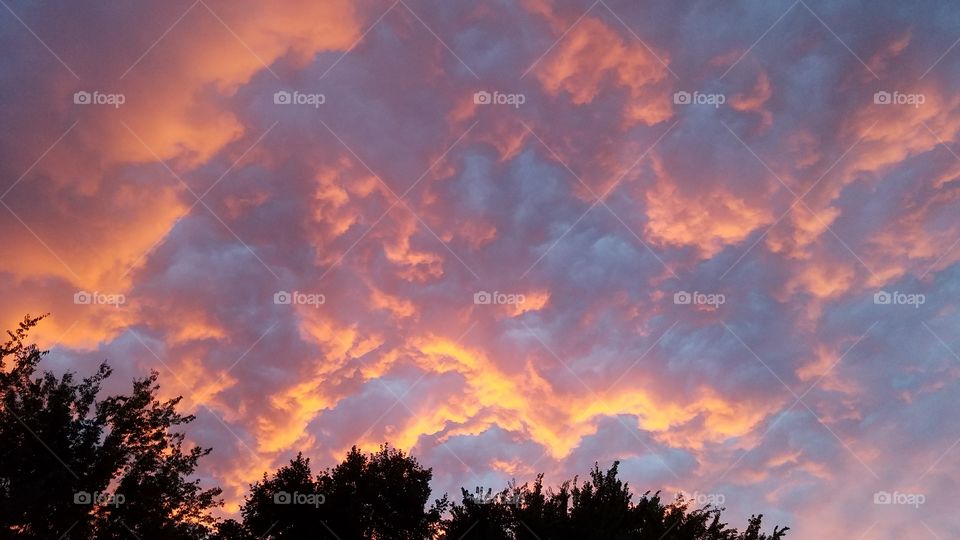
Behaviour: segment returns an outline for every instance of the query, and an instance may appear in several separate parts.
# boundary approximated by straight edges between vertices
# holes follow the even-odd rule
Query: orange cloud
[[[678,187],[661,178],[646,192],[647,214],[647,232],[651,238],[660,243],[696,247],[703,257],[711,257],[726,246],[743,241],[754,230],[773,221],[769,207],[756,205],[751,201],[735,196],[722,187],[701,184],[695,194],[682,193]]]
[[[549,291],[542,290],[524,293],[524,302],[511,305],[512,311],[512,316],[515,317],[531,311],[538,311],[544,308],[549,301],[551,296]]]
[[[757,113],[761,117],[760,132],[764,131],[772,125],[773,119],[772,113],[764,107],[767,102],[773,94],[770,80],[766,73],[761,72],[755,85],[749,92],[739,93],[733,96],[730,100],[730,106],[737,111]]]
[[[371,286],[370,297],[371,307],[378,310],[384,310],[389,312],[399,318],[406,318],[415,316],[417,313],[417,308],[410,300],[396,296],[390,295],[375,287]]]
[[[720,440],[746,434],[768,413],[764,408],[745,402],[732,402],[705,387],[685,399],[683,403],[670,403],[642,388],[623,388],[606,395],[582,392],[577,395],[561,394],[528,362],[523,369],[508,371],[494,363],[484,351],[468,348],[441,337],[425,336],[412,338],[408,343],[408,349],[418,366],[433,374],[455,373],[463,378],[463,387],[431,399],[428,406],[415,410],[404,426],[391,428],[389,436],[398,446],[410,448],[416,445],[422,436],[440,434],[440,441],[456,435],[476,435],[494,426],[524,434],[544,447],[555,459],[567,456],[586,436],[595,433],[597,418],[628,414],[638,415],[640,429],[655,431],[666,440],[681,441],[689,447],[700,447],[708,440]],[[704,420],[696,434],[672,437],[673,430],[699,416]],[[373,434],[367,444],[374,444],[378,434]]]
[[[640,123],[652,125],[670,118],[672,113],[667,90],[662,83],[666,80],[669,72],[664,63],[668,62],[668,54],[652,52],[636,39],[626,40],[599,19],[588,16],[583,18],[535,68],[536,76],[547,93],[555,95],[562,91],[567,93],[574,104],[581,105],[592,102],[600,93],[614,87],[626,89],[629,97],[623,111],[625,124],[629,125]]]
[[[131,37],[121,32],[100,43],[95,69],[111,83],[100,83],[100,92],[123,92],[126,102],[119,108],[72,105],[73,91],[96,89],[51,82],[61,104],[53,109],[74,115],[78,123],[48,155],[43,151],[53,140],[38,143],[33,155],[43,157],[4,200],[20,217],[16,219],[3,208],[0,225],[11,233],[6,238],[7,247],[19,255],[0,260],[0,272],[10,273],[15,281],[46,275],[71,284],[64,289],[129,293],[132,276],[194,201],[171,172],[159,166],[129,174],[124,167],[166,160],[178,175],[199,165],[243,134],[245,129],[223,102],[243,84],[285,55],[303,61],[320,51],[348,48],[360,34],[352,3],[346,0],[327,2],[297,2],[274,7],[250,1],[194,5],[175,26],[180,11],[165,13],[170,19],[144,14],[145,23],[136,34],[144,43],[113,42]],[[72,317],[72,292],[45,304],[41,310],[59,313],[42,332],[58,336],[65,345],[89,347],[135,321],[135,308],[112,314],[108,332],[102,323]],[[9,303],[0,313],[2,320],[18,320],[26,311],[37,312],[36,306]],[[46,207],[41,219],[24,204],[31,197],[59,201]],[[228,201],[231,213],[263,199]],[[171,33],[150,46],[169,27]],[[95,77],[87,76],[84,82],[93,86]],[[151,189],[141,189],[143,181],[151,183]]]

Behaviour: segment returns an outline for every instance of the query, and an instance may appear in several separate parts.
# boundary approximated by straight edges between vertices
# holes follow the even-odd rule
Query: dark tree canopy
[[[308,460],[301,455],[252,486],[242,510],[243,522],[228,521],[220,526],[222,540],[322,538],[327,539],[354,540],[364,539],[397,540],[436,538],[446,540],[780,540],[788,529],[775,528],[770,535],[761,533],[761,516],[753,516],[742,533],[720,521],[721,509],[708,506],[692,509],[682,497],[665,504],[657,493],[647,492],[635,502],[628,485],[618,478],[618,462],[605,472],[595,465],[587,482],[566,481],[555,490],[544,488],[542,474],[532,484],[512,485],[497,493],[479,488],[472,492],[462,489],[462,502],[450,504],[444,496],[426,510],[431,472],[400,451],[384,446],[380,451],[366,456],[354,447],[341,464],[313,477]]]
[[[511,486],[496,494],[478,488],[473,494],[462,489],[462,502],[451,504],[450,517],[444,522],[445,540],[739,540],[778,540],[784,537],[787,529],[775,528],[771,535],[761,534],[761,516],[752,516],[744,532],[729,528],[720,519],[721,509],[710,507],[690,509],[687,502],[680,498],[666,505],[656,493],[647,492],[634,503],[628,485],[618,478],[618,462],[605,472],[595,465],[589,480],[580,485],[576,479],[563,483],[556,490],[544,489],[542,474],[531,485]]]
[[[311,472],[309,460],[300,455],[268,477],[252,485],[242,510],[243,526],[230,522],[220,529],[225,538],[243,538],[247,536],[266,539],[337,538],[343,540],[371,538],[405,540],[430,538],[437,532],[445,502],[440,502],[427,509],[432,472],[422,467],[415,459],[394,448],[384,445],[378,452],[363,454],[354,446],[342,463],[315,476]]]
[[[196,480],[189,480],[200,458],[210,452],[209,448],[183,448],[184,436],[171,430],[194,419],[176,412],[180,398],[161,402],[156,399],[158,374],[134,381],[131,394],[99,397],[102,382],[112,374],[110,368],[102,363],[95,375],[79,380],[71,372],[58,377],[49,372],[38,373],[38,364],[46,353],[25,342],[29,330],[42,318],[26,318],[0,349],[0,533],[7,537],[49,539],[129,538],[152,539],[201,538],[214,521],[209,512],[219,504],[220,489],[202,489]]]
[[[446,495],[430,504],[432,469],[422,467],[415,458],[387,445],[368,455],[354,446],[340,464],[314,475],[309,460],[301,454],[251,486],[242,507],[240,520],[214,518],[212,512],[221,504],[219,488],[204,489],[194,477],[200,459],[212,450],[184,445],[184,435],[174,430],[195,418],[176,412],[181,398],[158,401],[158,373],[134,381],[130,394],[102,396],[102,384],[112,373],[105,363],[89,378],[40,372],[38,365],[46,353],[26,343],[28,332],[42,319],[27,317],[0,347],[0,538],[50,539],[279,540],[319,539],[366,540],[781,540],[788,529],[775,528],[769,535],[761,532],[761,516],[753,516],[742,533],[720,521],[721,508],[692,508],[681,498],[665,504],[658,493],[646,492],[635,501],[629,486],[618,478],[618,462],[605,472],[596,465],[582,484],[576,478],[553,489],[544,487],[542,474],[531,484],[511,484],[499,492],[481,488],[462,490],[461,503],[449,502]]]

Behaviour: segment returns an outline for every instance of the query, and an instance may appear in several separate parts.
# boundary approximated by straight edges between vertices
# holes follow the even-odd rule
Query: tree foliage
[[[415,459],[387,446],[367,456],[354,447],[341,464],[314,477],[307,459],[300,455],[268,477],[252,485],[242,510],[243,522],[228,521],[220,527],[222,540],[330,538],[344,540],[374,539],[383,540],[439,539],[451,540],[781,540],[788,529],[775,528],[770,535],[761,532],[762,516],[752,516],[743,532],[729,527],[719,519],[722,509],[713,507],[693,508],[682,497],[666,504],[657,493],[646,492],[635,503],[629,486],[618,478],[618,462],[605,472],[596,464],[583,484],[576,479],[562,483],[557,489],[544,488],[542,474],[531,484],[511,485],[496,494],[490,489],[461,490],[461,503],[450,503],[444,496],[425,509],[429,493],[430,469],[423,469]]]
[[[265,474],[262,480],[252,485],[241,511],[243,518],[243,526],[230,522],[220,528],[223,538],[243,538],[286,539],[317,538],[407,540],[430,538],[438,531],[445,499],[427,508],[430,491],[431,470],[422,468],[416,459],[384,444],[377,453],[365,454],[354,447],[340,464],[313,477],[308,459],[300,454],[269,477]]]
[[[194,477],[199,461],[212,450],[187,445],[178,429],[195,418],[176,412],[181,399],[158,400],[158,373],[134,381],[130,394],[103,395],[103,383],[112,373],[104,362],[92,376],[80,379],[72,372],[58,376],[37,367],[46,353],[26,343],[28,333],[42,317],[27,317],[0,348],[0,538],[53,539],[135,539],[288,540],[327,538],[339,540],[781,540],[788,529],[775,528],[770,535],[761,532],[762,516],[753,516],[742,533],[720,521],[721,507],[692,508],[681,498],[666,504],[658,493],[646,492],[635,500],[629,486],[618,478],[618,462],[604,472],[596,464],[585,481],[565,481],[554,489],[544,487],[542,474],[530,484],[511,484],[499,492],[477,487],[472,493],[462,488],[460,503],[450,502],[446,495],[430,504],[432,470],[398,449],[385,445],[369,455],[353,447],[342,462],[315,475],[303,454],[251,485],[241,509],[241,520],[217,520],[211,513],[219,504],[220,488],[204,489]]]
[[[46,353],[26,343],[27,334],[42,317],[27,317],[0,348],[0,489],[0,533],[8,537],[50,539],[129,538],[193,539],[202,537],[214,520],[209,511],[218,505],[219,488],[203,489],[197,480],[190,480],[201,457],[208,455],[210,449],[184,447],[184,435],[170,430],[194,420],[175,411],[181,398],[158,401],[157,373],[134,381],[131,394],[100,397],[102,384],[112,374],[107,364],[101,364],[94,375],[79,380],[72,372],[58,377],[49,372],[38,373],[38,364]]]
[[[778,540],[784,537],[788,528],[776,529],[769,535],[761,533],[762,516],[752,516],[743,532],[730,528],[719,520],[722,509],[709,506],[693,509],[681,497],[668,505],[661,500],[659,493],[645,493],[634,503],[629,486],[618,478],[618,462],[604,473],[596,464],[589,474],[590,478],[581,485],[576,479],[562,483],[556,490],[544,488],[542,474],[532,484],[512,485],[496,494],[478,488],[474,493],[462,490],[462,502],[451,505],[449,518],[443,524],[446,540],[763,540]]]

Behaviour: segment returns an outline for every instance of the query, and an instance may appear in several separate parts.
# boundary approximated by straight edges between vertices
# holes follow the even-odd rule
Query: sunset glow
[[[44,368],[90,375],[105,358],[115,370],[107,389],[157,370],[163,397],[183,396],[188,443],[215,449],[200,465],[201,481],[224,488],[223,516],[236,517],[248,485],[303,451],[319,468],[337,463],[354,444],[369,451],[388,441],[433,468],[433,495],[458,494],[460,486],[502,487],[510,479],[558,482],[617,459],[632,489],[720,496],[735,527],[753,512],[791,529],[788,539],[960,539],[960,424],[954,421],[960,393],[960,4],[946,0],[912,2],[627,0],[284,0],[214,0],[33,2],[1,0],[0,227],[5,251],[0,260],[3,329],[13,328],[24,315],[50,313],[33,335],[50,353]],[[922,495],[922,504],[899,504],[895,494]]]

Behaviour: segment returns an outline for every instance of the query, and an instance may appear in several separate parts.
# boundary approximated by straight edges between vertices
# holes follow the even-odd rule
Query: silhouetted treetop
[[[221,505],[219,488],[204,489],[194,477],[200,460],[212,450],[190,446],[176,429],[195,419],[177,411],[181,398],[158,400],[158,373],[134,380],[130,393],[101,396],[103,383],[112,373],[104,362],[93,375],[80,379],[73,373],[58,375],[38,369],[45,352],[27,342],[28,333],[43,317],[27,317],[0,347],[0,538],[52,539],[277,540],[322,539],[361,540],[781,540],[788,528],[761,533],[762,516],[752,516],[742,533],[720,521],[722,509],[713,507],[692,508],[682,497],[666,504],[655,491],[638,496],[619,478],[618,461],[605,471],[596,463],[583,483],[577,477],[552,488],[544,487],[542,474],[522,486],[513,482],[497,493],[489,488],[461,489],[460,503],[449,501],[446,495],[430,503],[432,472],[411,456],[386,444],[370,454],[353,447],[339,464],[315,474],[303,453],[251,485],[240,510],[240,520],[215,518],[211,512]]]
[[[46,353],[26,343],[28,333],[43,317],[27,317],[0,348],[0,505],[0,534],[11,537],[44,539],[135,538],[194,539],[204,537],[215,521],[209,511],[219,504],[220,488],[204,489],[192,477],[200,458],[211,450],[196,447],[185,450],[183,434],[170,430],[194,420],[175,411],[180,398],[163,401],[156,400],[158,373],[134,381],[131,393],[98,398],[103,382],[112,372],[104,362],[92,376],[78,380],[72,372],[58,377],[49,372],[38,373],[38,364]]]

